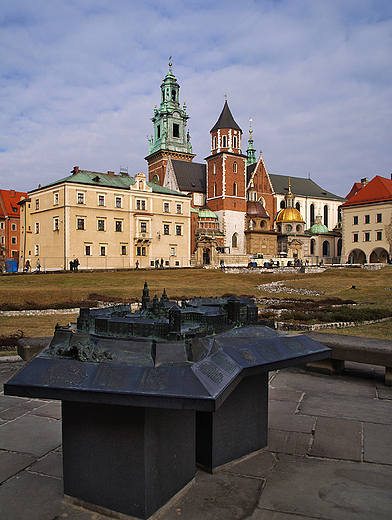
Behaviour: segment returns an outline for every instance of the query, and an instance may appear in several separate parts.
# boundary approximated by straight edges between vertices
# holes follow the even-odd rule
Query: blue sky
[[[243,131],[243,152],[247,144],[250,116],[252,121],[255,148],[262,151],[268,172],[311,178],[323,187],[344,197],[356,180],[379,175],[390,178],[392,170],[391,152],[392,120],[392,3],[388,0],[257,0],[227,1],[81,0],[3,0],[0,19],[0,185],[2,189],[31,190],[67,176],[74,166],[95,171],[118,170],[125,167],[131,175],[148,169],[145,158],[148,151],[147,135],[151,135],[154,104],[160,103],[160,83],[168,69],[168,56],[173,56],[173,71],[179,81],[181,103],[186,102],[195,161],[200,162],[209,154],[209,132],[220,114],[226,94],[233,116]]]

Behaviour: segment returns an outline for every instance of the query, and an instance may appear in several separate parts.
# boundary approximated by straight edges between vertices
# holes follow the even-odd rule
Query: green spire
[[[180,106],[179,93],[180,86],[172,71],[172,60],[170,55],[169,62],[169,70],[162,82],[161,87],[161,102],[159,108],[155,106],[153,119],[151,117],[154,127],[154,135],[150,137],[149,155],[160,150],[165,150],[186,153],[192,153],[192,146],[190,142],[190,136],[186,129],[187,120],[189,117],[186,112],[186,106],[185,101],[182,107]]]
[[[252,119],[251,117],[250,119],[250,127],[249,134],[248,147],[246,151],[247,153],[247,166],[254,164],[257,162],[256,157],[256,151],[253,145],[253,131],[251,127]]]

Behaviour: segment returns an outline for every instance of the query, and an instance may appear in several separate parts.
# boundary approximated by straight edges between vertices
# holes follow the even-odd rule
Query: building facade
[[[351,263],[387,263],[391,260],[392,234],[392,180],[377,176],[368,183],[364,182],[350,199],[341,205],[343,232],[342,260]]]
[[[11,259],[19,262],[20,244],[20,210],[19,201],[26,197],[26,193],[13,190],[0,190],[0,268],[3,272],[6,260]]]
[[[24,247],[21,254],[20,269],[28,259],[34,269],[39,258],[41,268],[46,270],[69,269],[70,263],[77,259],[80,268],[89,269],[167,267],[189,267],[190,235],[190,197],[148,182],[144,173],[139,173],[133,178],[126,174],[100,173],[83,170],[75,167],[69,177],[29,192],[27,199],[21,203],[22,220],[26,222],[21,237]]]

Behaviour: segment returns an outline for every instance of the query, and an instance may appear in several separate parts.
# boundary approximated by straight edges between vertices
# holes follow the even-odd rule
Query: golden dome
[[[287,207],[287,208],[282,209],[278,214],[276,218],[276,222],[304,222],[304,221],[300,212],[295,208],[291,207]]]

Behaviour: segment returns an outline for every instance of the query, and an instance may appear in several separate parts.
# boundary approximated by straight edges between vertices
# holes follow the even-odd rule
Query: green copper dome
[[[209,209],[207,208],[200,210],[198,213],[199,218],[205,218],[218,219],[217,215]]]
[[[324,224],[320,223],[316,223],[310,228],[310,232],[316,234],[324,233],[328,233],[329,231],[327,227]]]

